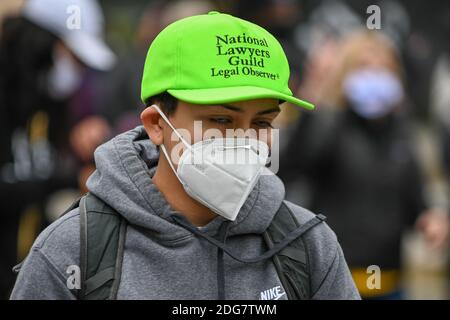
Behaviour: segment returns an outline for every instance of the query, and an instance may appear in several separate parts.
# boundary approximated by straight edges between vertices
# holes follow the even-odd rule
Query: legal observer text
[[[230,76],[239,75],[241,71],[243,75],[249,75],[259,77],[268,78],[272,80],[276,80],[279,79],[279,74],[276,74],[268,72],[256,70],[251,67],[245,66],[235,66],[237,67],[226,69],[217,69],[213,67],[211,69],[211,76],[214,77],[220,76],[225,78],[229,78]]]

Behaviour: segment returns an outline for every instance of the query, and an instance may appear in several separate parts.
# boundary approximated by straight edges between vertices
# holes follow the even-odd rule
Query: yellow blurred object
[[[389,294],[397,290],[398,290],[401,279],[400,271],[392,269],[385,270],[381,270],[380,275],[380,289],[374,289],[370,288],[367,284],[369,277],[375,276],[371,273],[368,273],[366,269],[362,268],[352,268],[351,271],[353,279],[361,296],[364,297],[375,297]]]
[[[23,213],[20,218],[18,231],[17,246],[17,253],[18,261],[22,261],[27,255],[32,245],[40,230],[42,220],[40,212],[36,205],[32,205],[26,209]]]
[[[33,116],[31,120],[30,127],[30,143],[33,144],[41,140],[47,140],[48,134],[49,120],[49,118],[48,114],[42,111],[37,111]]]

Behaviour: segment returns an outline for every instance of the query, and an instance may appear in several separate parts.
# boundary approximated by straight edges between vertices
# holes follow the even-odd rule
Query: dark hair
[[[147,107],[152,105],[156,103],[160,107],[162,111],[169,115],[173,114],[176,110],[178,104],[178,100],[167,92],[167,91],[148,98],[146,101],[146,105]]]
[[[48,71],[53,64],[52,54],[54,45],[58,41],[57,37],[22,17],[12,17],[4,20],[0,42],[0,104],[2,108],[6,108],[11,126],[25,125],[27,120],[38,105],[40,107],[48,105],[49,98],[44,80]]]
[[[0,153],[6,154],[3,150],[10,150],[10,138],[14,130],[19,127],[26,129],[32,116],[38,111],[43,111],[48,115],[49,119],[48,139],[55,148],[67,148],[67,141],[69,132],[68,128],[72,123],[66,100],[56,100],[49,95],[47,81],[48,72],[54,64],[53,57],[54,46],[60,40],[58,37],[21,16],[6,18],[2,23],[2,31],[0,37],[0,106],[3,110],[0,121],[2,127],[0,134],[9,138],[0,138],[0,142],[4,147],[0,149]]]

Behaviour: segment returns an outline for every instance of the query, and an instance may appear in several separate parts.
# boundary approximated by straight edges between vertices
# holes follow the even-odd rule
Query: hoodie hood
[[[191,233],[183,227],[173,223],[173,215],[181,215],[170,206],[152,180],[158,164],[159,150],[150,140],[143,126],[139,126],[134,129],[119,135],[97,148],[94,155],[97,170],[88,178],[87,189],[117,211],[130,223],[151,230],[155,236],[172,241],[185,236]],[[225,221],[229,222],[227,235],[248,234],[252,233],[261,234],[268,227],[284,198],[284,185],[276,175],[271,174],[261,176],[258,182],[246,200],[235,221],[229,221],[225,218],[218,215],[201,229],[206,233],[216,233],[220,226]]]

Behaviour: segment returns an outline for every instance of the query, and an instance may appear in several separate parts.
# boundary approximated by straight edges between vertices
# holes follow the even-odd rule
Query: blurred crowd
[[[114,135],[139,125],[139,114],[143,107],[139,97],[143,64],[149,44],[165,26],[181,18],[214,10],[230,13],[265,27],[280,41],[288,56],[291,69],[290,89],[317,106],[314,112],[301,111],[285,103],[277,122],[280,132],[280,175],[286,186],[287,198],[315,212],[326,215],[342,246],[356,284],[364,298],[387,299],[409,298],[404,289],[403,236],[409,229],[422,235],[429,249],[448,259],[450,156],[450,19],[450,4],[446,2],[403,1],[269,0],[189,0],[169,1],[155,0],[105,1],[83,0],[50,0],[51,6],[39,5],[43,0],[2,0],[0,4],[0,298],[7,298],[15,279],[11,267],[24,258],[38,233],[58,217],[78,196],[86,191],[85,182],[95,168],[93,154],[96,147]],[[382,271],[381,290],[367,290],[367,267],[377,265]],[[76,26],[76,11],[64,10],[73,3],[81,7],[82,27],[75,34],[67,31],[67,14],[75,14],[72,23]],[[380,7],[381,29],[369,30],[367,8],[374,3]],[[443,278],[448,289],[448,268]]]

